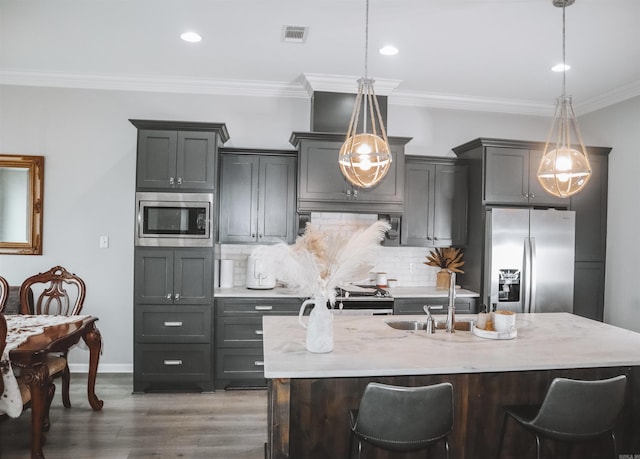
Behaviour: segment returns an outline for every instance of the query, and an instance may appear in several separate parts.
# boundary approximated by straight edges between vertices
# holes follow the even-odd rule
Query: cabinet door
[[[574,304],[573,313],[585,317],[595,320],[603,321],[604,300],[605,266],[604,262],[576,262],[574,274]]]
[[[411,246],[431,246],[433,241],[432,224],[434,202],[435,165],[419,162],[407,162],[405,170],[405,194],[403,218],[401,229],[401,244]]]
[[[137,186],[140,189],[155,188],[173,188],[176,178],[177,136],[177,131],[153,130],[140,130],[138,137],[137,178]]]
[[[357,191],[355,198],[358,202],[402,203],[404,194],[404,172],[405,168],[404,153],[397,150],[397,148],[391,147],[392,163],[387,174],[379,184],[369,189],[353,187],[353,191]]]
[[[198,132],[187,131],[183,132],[178,132],[177,145],[176,176],[176,188],[181,189],[213,190],[215,182],[216,138],[216,134],[209,132]]]
[[[220,197],[219,238],[221,243],[242,243],[255,242],[257,238],[257,223],[258,179],[259,157],[251,155],[243,155],[221,154]]]
[[[605,261],[606,240],[607,206],[608,157],[592,155],[589,159],[592,169],[592,175],[589,181],[585,186],[583,190],[570,198],[570,209],[576,211],[576,226],[575,243],[576,247],[575,258],[576,262],[589,261]]]
[[[553,195],[546,191],[539,182],[537,178],[537,174],[538,168],[543,156],[543,151],[539,150],[529,150],[530,163],[529,192],[529,204],[559,206],[569,206],[569,198],[560,198]]]
[[[485,164],[485,201],[489,203],[500,203],[523,204],[528,204],[529,151],[522,149],[487,147],[485,153],[486,157]]]
[[[454,240],[459,244],[464,244],[466,240],[466,212],[467,196],[466,170],[465,166],[447,165],[436,165],[433,207],[433,241],[435,247],[448,247],[454,244]]]
[[[295,238],[295,200],[296,158],[290,157],[265,156],[260,158],[258,185],[259,189],[257,206],[258,210],[257,232],[258,242],[263,243],[287,241],[294,242]]]
[[[135,248],[135,301],[139,304],[173,304],[174,282],[173,270],[174,262],[174,254],[173,250]]]
[[[212,254],[210,250],[176,250],[174,257],[174,304],[210,304],[212,299],[212,286],[213,282],[212,269]]]
[[[299,199],[313,201],[326,201],[349,202],[351,197],[346,194],[352,189],[338,168],[338,155],[340,144],[330,141],[303,141],[301,145],[299,181]]]

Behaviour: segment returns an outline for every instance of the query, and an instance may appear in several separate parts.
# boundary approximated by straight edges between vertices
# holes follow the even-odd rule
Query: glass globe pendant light
[[[571,97],[566,95],[566,70],[563,74],[563,92],[557,101],[556,109],[551,129],[545,145],[543,156],[537,172],[538,180],[545,190],[554,196],[565,198],[575,194],[582,190],[587,183],[591,175],[591,169],[572,103]],[[554,6],[563,8],[563,67],[566,68],[565,53],[565,7],[573,4],[575,0],[552,0]]]
[[[373,86],[374,80],[368,77],[368,32],[369,0],[366,0],[365,53],[365,77],[358,79],[358,90],[345,141],[340,150],[338,160],[340,169],[345,178],[353,185],[364,188],[370,188],[379,183],[386,175],[391,165],[392,157],[386,132]],[[362,133],[357,133],[361,110],[363,116]]]

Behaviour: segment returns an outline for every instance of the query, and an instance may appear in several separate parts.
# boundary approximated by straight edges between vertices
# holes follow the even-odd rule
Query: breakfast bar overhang
[[[272,459],[348,457],[349,433],[348,410],[357,408],[365,387],[371,381],[408,386],[428,385],[448,381],[454,385],[454,428],[450,438],[451,458],[495,458],[502,421],[502,405],[540,404],[552,379],[559,376],[577,379],[599,379],[626,373],[628,379],[626,402],[616,432],[619,454],[640,454],[640,359],[640,334],[566,313],[544,313],[517,315],[517,338],[508,340],[484,339],[462,330],[451,334],[441,330],[429,335],[422,331],[395,330],[384,322],[400,319],[393,316],[343,316],[334,318],[334,351],[324,354],[309,353],[305,348],[305,330],[300,326],[296,317],[267,317],[263,319],[265,376],[269,381],[268,430],[267,457]],[[508,426],[503,457],[528,457],[536,446],[532,436],[512,424]],[[600,449],[610,447],[605,437],[601,446],[590,443],[574,448],[572,457],[599,457]],[[553,457],[557,446],[552,442],[543,442],[545,457]],[[444,452],[433,447],[431,457],[444,457]],[[390,454],[375,450],[375,458],[391,458]],[[403,316],[402,320],[424,320],[426,316]],[[476,318],[459,316],[459,320]],[[401,457],[421,457],[408,454]]]

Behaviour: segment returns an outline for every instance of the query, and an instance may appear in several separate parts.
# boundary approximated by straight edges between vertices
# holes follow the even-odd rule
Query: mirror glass
[[[42,255],[42,208],[43,198],[44,156],[0,155],[0,253],[34,255]]]

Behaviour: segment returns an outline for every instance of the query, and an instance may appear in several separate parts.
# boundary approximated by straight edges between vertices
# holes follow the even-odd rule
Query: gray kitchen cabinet
[[[228,298],[215,298],[215,346],[216,361],[215,374],[215,389],[222,389],[235,386],[267,387],[263,369],[262,326],[262,318],[266,315],[297,315],[302,303],[302,299],[294,298]]]
[[[134,257],[134,392],[192,390],[213,391],[212,350],[212,303],[213,299],[212,280],[213,249],[187,248],[150,248],[136,247]]]
[[[137,304],[210,304],[212,297],[212,250],[182,248],[178,249],[136,248],[135,255],[135,300]]]
[[[404,298],[394,298],[394,315],[422,315],[426,315],[422,307],[428,305],[433,314],[447,314],[448,302],[448,298],[445,296],[441,297]],[[455,307],[456,313],[465,314],[472,314],[477,313],[477,306],[478,302],[477,298],[461,298],[459,297],[455,299]]]
[[[269,243],[285,241],[292,243],[295,241],[297,224],[295,206],[297,152],[293,151],[226,149],[220,149],[219,210],[219,242],[224,243]]]
[[[585,317],[595,320],[603,321],[604,311],[605,262],[576,262],[574,274],[574,306],[573,313]]]
[[[353,186],[343,177],[338,165],[338,154],[346,136],[342,134],[326,133],[313,133],[293,132],[289,142],[299,150],[298,187],[298,212],[330,212],[401,213],[404,193],[404,145],[412,139],[401,137],[390,137],[389,142],[393,159],[391,167],[384,179],[377,185],[368,189]]]
[[[537,170],[543,154],[543,145],[528,145],[524,144],[511,147],[487,147],[485,153],[486,157],[485,164],[485,181],[484,200],[488,204],[537,205],[568,206],[569,200],[565,198],[558,198],[545,191],[537,179]]]
[[[401,229],[401,245],[436,247],[463,246],[466,242],[467,222],[467,166],[442,158],[406,156],[404,208]]]
[[[163,190],[189,191],[214,190],[216,171],[215,166],[218,143],[224,143],[228,138],[226,126],[220,123],[198,123],[139,120],[130,120],[138,129],[138,144],[136,184],[138,190]]]

